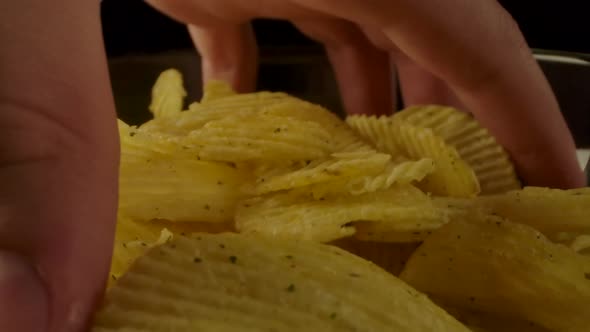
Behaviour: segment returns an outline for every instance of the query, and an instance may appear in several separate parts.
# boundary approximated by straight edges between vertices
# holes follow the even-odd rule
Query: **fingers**
[[[584,179],[576,159],[573,139],[560,112],[555,97],[514,22],[497,2],[460,0],[439,1],[379,0],[368,1],[346,0],[295,0],[299,4],[362,24],[372,24],[378,26],[400,49],[420,66],[447,82],[463,103],[498,139],[510,152],[520,173],[527,184],[563,188],[583,185]]]
[[[363,25],[362,30],[372,43],[381,49],[389,51],[392,62],[396,69],[403,101],[405,107],[413,105],[435,104],[452,106],[456,108],[465,110],[465,108],[454,92],[450,88],[446,83],[418,65],[404,54],[399,49],[380,29],[372,25]]]
[[[117,201],[118,146],[116,120],[101,36],[99,3],[90,1],[66,0],[55,3],[37,0],[2,3],[0,14],[0,40],[4,45],[0,59],[0,313],[0,330],[26,332],[40,331],[59,332],[81,331],[104,291],[112,249]]]
[[[432,104],[451,106],[461,110],[468,111],[456,95],[446,83],[418,65],[400,52],[396,52],[391,56],[395,59],[403,100],[405,106]]]
[[[342,20],[308,20],[304,21],[293,21],[297,28],[310,37],[324,45],[337,79],[341,96],[348,114],[370,114],[379,115],[392,113],[393,107],[394,89],[392,83],[394,74],[391,70],[388,54],[378,49],[370,42],[362,31],[353,24]]]
[[[228,82],[237,92],[243,93],[255,91],[258,67],[258,52],[254,33],[249,23],[235,25],[231,24],[226,24],[204,27],[200,27],[193,25],[189,25],[189,31],[192,38],[201,57],[203,83],[213,80],[220,80]]]

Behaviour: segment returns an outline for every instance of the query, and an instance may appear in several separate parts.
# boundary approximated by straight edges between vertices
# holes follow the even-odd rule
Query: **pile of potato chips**
[[[563,190],[529,187],[522,189],[508,154],[472,116],[448,107],[434,106],[411,107],[388,117],[350,116],[344,121],[323,108],[282,93],[235,94],[224,82],[208,83],[202,100],[183,111],[185,93],[180,72],[171,69],[162,73],[154,86],[150,108],[154,119],[136,128],[120,121],[121,151],[119,215],[109,288],[103,305],[95,318],[94,331],[590,331],[590,188]]]

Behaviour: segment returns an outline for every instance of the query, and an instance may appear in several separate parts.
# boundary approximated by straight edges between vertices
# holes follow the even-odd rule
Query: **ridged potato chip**
[[[291,165],[281,168],[272,168],[266,173],[261,172],[257,178],[256,183],[245,188],[246,192],[255,195],[261,195],[267,193],[289,189],[297,188],[355,177],[380,174],[385,168],[390,160],[390,155],[370,151],[364,152],[336,153],[327,158],[317,159],[305,164],[298,168]]]
[[[479,125],[478,121],[468,114],[449,107],[434,105],[425,105],[423,106],[413,106],[395,114],[394,120],[422,128],[429,128],[438,136],[444,139],[446,143],[454,147],[465,162],[472,167],[480,183],[482,194],[490,194],[501,193],[522,188],[516,174],[514,167],[507,152],[503,148],[487,130]]]
[[[109,285],[112,285],[126,271],[137,258],[143,255],[152,247],[169,241],[175,235],[190,236],[195,233],[225,233],[234,231],[233,223],[226,223],[172,222],[165,220],[137,221],[119,214],[117,222],[114,245],[114,249],[111,264]]]
[[[465,327],[421,294],[406,285],[398,279],[368,262],[333,246],[292,241],[282,241],[232,234],[213,235],[203,234],[193,239],[177,237],[166,244],[152,249],[147,255],[138,259],[132,267],[107,294],[104,305],[95,317],[92,331],[144,331],[148,332],[171,331],[371,331],[469,331]]]
[[[309,197],[309,193],[304,191],[273,194],[244,201],[240,204],[236,213],[236,227],[238,231],[246,233],[256,233],[277,238],[298,239],[326,242],[354,235],[356,224],[363,225],[366,234],[376,236],[370,240],[389,241],[377,235],[383,232],[417,232],[435,229],[447,222],[451,211],[436,208],[428,196],[411,186],[405,186],[395,186],[388,190],[358,195],[341,195],[318,200]]]
[[[201,100],[203,104],[209,103],[214,100],[222,99],[231,96],[235,96],[236,92],[233,90],[229,84],[223,81],[212,80],[208,82],[204,85],[203,92],[203,96]]]
[[[397,143],[407,156],[413,159],[429,158],[435,161],[436,170],[425,178],[418,187],[435,195],[461,197],[475,197],[480,191],[480,187],[476,175],[469,165],[463,161],[456,150],[451,146],[445,143],[443,139],[435,134],[432,130],[413,126],[402,123],[396,123],[397,133],[396,137]]]
[[[378,117],[374,116],[358,115],[351,115],[346,118],[346,123],[358,134],[364,139],[371,143],[380,151],[391,154],[395,160],[404,160],[406,157],[402,149],[397,144],[396,135],[398,135],[397,130],[394,126],[392,121],[392,117],[388,116],[382,116]]]
[[[141,128],[145,130],[165,133],[179,136],[183,136],[193,131],[201,128],[209,122],[218,120],[233,116],[247,116],[251,114],[260,114],[263,109],[270,107],[277,103],[295,99],[284,93],[260,92],[249,94],[238,94],[221,98],[210,100],[205,103],[192,103],[187,111],[183,112],[172,118],[160,118],[152,120],[142,125]]]
[[[469,220],[449,223],[426,239],[411,257],[401,275],[402,279],[430,296],[455,306],[530,321],[554,331],[587,331],[590,324],[590,260],[567,247],[550,242],[540,233],[528,226],[510,222],[498,217],[474,217]]]
[[[480,197],[475,201],[477,207],[489,213],[507,218],[515,222],[526,224],[531,226],[553,239],[557,239],[557,234],[564,232],[575,234],[590,233],[590,188],[564,190],[535,187],[527,187],[522,190],[512,191],[505,194]]]
[[[122,158],[120,167],[119,190],[119,209],[125,215],[138,220],[165,219],[173,221],[212,222],[221,222],[233,220],[236,204],[242,197],[239,190],[249,175],[248,171],[223,163],[202,161],[195,159],[177,158],[155,154],[150,158],[136,158],[129,160]]]
[[[115,237],[113,254],[111,263],[109,285],[112,285],[129,267],[136,259],[144,254],[151,247],[160,241],[164,241],[173,235],[163,226],[149,222],[139,222],[135,221],[130,218],[122,216],[118,216]]]
[[[205,160],[238,162],[243,161],[260,161],[289,160],[293,161],[320,158],[327,156],[331,152],[333,144],[329,132],[316,123],[309,121],[303,121],[261,114],[253,114],[246,116],[233,116],[209,122],[200,129],[192,131],[182,140],[183,144],[199,149],[199,156]]]
[[[172,117],[180,113],[183,108],[184,99],[187,94],[183,84],[182,74],[178,71],[174,69],[168,69],[160,74],[152,90],[152,100],[149,109],[155,118],[166,117]]]

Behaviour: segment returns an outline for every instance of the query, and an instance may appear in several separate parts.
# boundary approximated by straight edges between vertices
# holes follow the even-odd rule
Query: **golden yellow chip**
[[[271,192],[308,186],[315,184],[323,184],[327,182],[354,177],[377,175],[384,171],[391,157],[385,154],[370,151],[364,152],[336,153],[327,158],[313,160],[299,168],[288,166],[280,168],[270,168],[267,173],[261,172],[256,180],[256,183],[252,186],[245,188],[246,192],[255,195],[260,195]]]
[[[203,234],[196,238],[175,237],[172,241],[151,250],[146,256],[139,258],[128,273],[108,292],[104,305],[95,317],[92,331],[144,331],[148,332],[171,331],[361,331],[469,331],[465,327],[433,303],[424,295],[417,292],[393,276],[370,263],[333,246],[277,240],[233,234],[212,235]]]
[[[200,103],[209,103],[214,100],[221,99],[227,97],[236,95],[235,91],[231,87],[229,84],[223,81],[218,81],[214,80],[206,83],[203,90],[203,96]]]
[[[383,232],[425,232],[438,228],[449,220],[452,210],[438,209],[424,193],[409,185],[399,185],[386,190],[358,195],[342,195],[316,200],[305,191],[298,191],[273,194],[247,200],[239,205],[236,215],[236,227],[239,232],[256,233],[277,238],[298,239],[325,242],[354,235],[356,224],[362,225],[368,240],[389,241],[379,235]]]
[[[247,116],[251,114],[260,114],[262,109],[270,107],[274,104],[294,99],[286,94],[282,93],[261,92],[250,94],[241,94],[210,100],[205,103],[192,103],[189,107],[188,111],[182,112],[171,118],[158,118],[143,124],[141,128],[149,131],[160,132],[180,136],[184,136],[195,130],[200,129],[209,122],[218,120],[233,116]]]
[[[127,159],[121,159],[119,186],[119,210],[125,215],[138,220],[165,219],[173,221],[214,222],[232,221],[234,215],[236,204],[242,198],[239,189],[250,175],[246,170],[222,163],[202,161],[196,159],[180,158],[164,155],[154,154],[150,157]]]
[[[514,167],[507,152],[503,149],[491,134],[484,128],[470,115],[450,107],[434,105],[425,105],[423,106],[413,106],[395,114],[394,119],[403,123],[423,128],[430,128],[435,134],[443,139],[448,144],[456,149],[460,156],[474,171],[479,181],[482,194],[490,194],[501,193],[522,188],[516,174]]]
[[[458,153],[453,147],[446,144],[443,139],[435,134],[432,130],[413,126],[402,123],[396,123],[398,135],[395,136],[397,143],[404,153],[413,159],[429,158],[435,161],[436,170],[425,178],[419,185],[420,188],[436,195],[460,197],[472,197],[478,194],[480,190],[479,183],[473,169],[466,163],[461,158]]]
[[[109,283],[111,286],[127,270],[136,259],[144,254],[151,248],[156,245],[164,243],[169,240],[175,235],[189,236],[195,233],[200,233],[204,232],[213,233],[222,233],[234,231],[233,223],[208,223],[190,222],[186,223],[178,222],[172,222],[165,220],[137,221],[119,214],[117,222],[114,245],[114,249],[112,258]]]
[[[184,98],[185,98],[187,94],[184,88],[182,74],[178,71],[174,69],[168,69],[160,74],[152,90],[152,100],[149,109],[155,118],[164,117],[171,117],[179,114],[183,107]]]
[[[401,275],[402,279],[434,298],[454,306],[530,321],[554,331],[586,331],[590,323],[590,260],[567,247],[550,242],[540,233],[528,226],[507,221],[498,217],[473,217],[468,220],[449,223],[426,239],[411,257]]]
[[[476,202],[479,208],[483,209],[489,213],[501,216],[516,222],[526,224],[531,226],[553,239],[557,239],[558,234],[564,232],[575,234],[590,233],[590,188],[563,190],[535,187],[527,187],[522,190],[514,191],[505,194],[479,197]]]
[[[199,156],[205,160],[228,161],[233,162],[259,160],[267,161],[280,160],[305,160],[325,157],[331,152],[333,144],[329,133],[317,123],[309,121],[303,121],[260,114],[254,114],[247,116],[233,116],[210,122],[198,130],[194,130],[183,140],[183,144],[199,149]]]
[[[403,150],[397,145],[397,129],[392,122],[392,117],[388,116],[381,116],[381,117],[361,115],[353,115],[346,118],[346,123],[358,134],[364,139],[371,143],[380,151],[391,154],[395,160],[399,159],[404,161],[405,157]]]
[[[112,285],[128,268],[136,259],[144,254],[147,250],[158,242],[158,240],[164,240],[172,235],[165,228],[165,227],[156,223],[148,222],[140,222],[134,221],[129,217],[119,216],[117,222],[113,253],[110,272],[109,284]]]

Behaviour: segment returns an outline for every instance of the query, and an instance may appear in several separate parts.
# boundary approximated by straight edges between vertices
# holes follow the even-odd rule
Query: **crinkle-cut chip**
[[[388,189],[395,185],[411,184],[421,180],[435,169],[433,161],[429,159],[423,159],[418,161],[409,161],[398,163],[392,161],[388,162],[383,171],[376,174],[363,173],[359,175],[345,176],[337,178],[324,182],[313,184],[303,189],[308,190],[315,199],[322,199],[331,196],[337,196],[343,194],[347,194],[358,195]]]
[[[152,89],[152,97],[149,109],[155,118],[166,117],[172,117],[177,115],[182,111],[184,100],[187,94],[183,84],[182,74],[175,69],[169,69],[162,72],[157,79]]]
[[[438,136],[443,138],[445,142],[456,149],[462,159],[471,166],[478,178],[481,188],[481,194],[491,194],[500,193],[522,188],[515,171],[514,166],[508,154],[489,132],[478,123],[472,116],[451,107],[431,105],[413,106],[405,109],[394,116],[394,120],[422,128],[430,128]]]
[[[203,234],[191,239],[176,237],[167,244],[154,248],[145,256],[138,259],[132,267],[107,294],[103,306],[95,316],[92,331],[136,331],[155,332],[174,331],[178,332],[199,330],[214,331],[430,331],[452,332],[469,331],[464,326],[430,301],[428,297],[415,291],[395,277],[371,263],[333,246],[277,240],[233,234]]]
[[[281,103],[277,103],[264,109],[263,112],[265,114],[291,118],[307,121],[312,121],[318,123],[329,132],[333,142],[335,143],[334,152],[342,152],[373,151],[374,147],[367,143],[358,135],[343,121],[337,115],[318,105],[296,99],[298,100],[287,100]]]
[[[315,200],[304,190],[273,194],[246,200],[239,204],[236,215],[236,227],[239,232],[250,233],[257,233],[277,238],[309,240],[313,241],[326,242],[353,235],[355,231],[355,224],[359,223],[376,224],[372,227],[393,231],[406,232],[420,231],[438,227],[448,221],[449,215],[446,210],[436,208],[428,196],[410,185],[392,187],[388,190],[358,195],[340,195],[319,200]]]
[[[201,128],[209,122],[218,120],[234,116],[246,116],[256,114],[260,114],[262,110],[275,104],[294,99],[295,98],[283,93],[260,92],[251,94],[239,94],[222,98],[211,100],[205,103],[194,103],[190,105],[188,110],[179,114],[172,118],[155,119],[144,124],[141,128],[152,131],[163,132],[179,136],[183,136],[193,131]]]
[[[388,189],[394,185],[399,184],[408,184],[420,181],[426,176],[435,170],[434,162],[430,159],[425,158],[418,161],[406,161],[398,164],[391,162],[385,167],[384,171],[376,175],[367,175],[360,177],[353,178],[349,180],[345,181],[344,192],[356,195]]]
[[[247,170],[218,162],[210,162],[165,155],[162,156],[155,154],[149,157],[141,158],[122,158],[120,167],[119,186],[119,209],[125,215],[138,220],[165,219],[173,221],[204,222],[223,222],[232,220],[237,202],[242,198],[239,189],[247,179],[251,176]]]
[[[366,222],[362,221],[354,224],[356,229],[355,236],[358,239],[364,241],[406,243],[410,243],[421,242],[441,227],[451,221],[457,219],[464,220],[474,213],[484,213],[474,206],[474,199],[447,197],[430,197],[426,206],[422,204],[422,211],[418,207],[416,214],[409,214],[404,224],[397,220],[376,221]],[[400,215],[395,217],[401,219]]]
[[[299,169],[292,166],[288,166],[280,168],[272,168],[265,174],[260,174],[254,185],[247,185],[243,189],[250,194],[257,195],[278,191],[309,186],[315,184],[323,184],[327,182],[354,177],[358,177],[366,175],[378,175],[385,169],[391,157],[389,155],[375,152],[351,152],[347,153],[336,153],[327,158],[311,160]]]
[[[214,100],[222,99],[227,97],[236,95],[236,93],[227,82],[215,80],[213,80],[206,83],[203,90],[203,96],[201,100],[203,104],[209,103]]]
[[[141,222],[135,221],[130,218],[122,216],[118,216],[115,236],[114,247],[110,270],[109,287],[112,286],[137,258],[141,256],[160,239],[171,234],[162,225],[150,222]]]
[[[425,178],[418,186],[422,189],[435,195],[461,197],[472,197],[477,195],[480,191],[479,183],[473,169],[466,163],[461,158],[456,150],[445,142],[442,138],[433,133],[431,129],[417,127],[401,123],[397,123],[396,127],[398,133],[395,137],[399,146],[410,158],[414,159],[429,158],[435,161],[436,166],[436,170]]]
[[[329,133],[315,122],[290,119],[266,115],[256,114],[249,116],[234,116],[210,122],[201,128],[190,133],[182,142],[189,146],[198,148],[201,159],[233,162],[259,160],[267,161],[280,160],[305,160],[326,157],[332,149],[333,144]]]
[[[109,286],[112,286],[137,258],[142,255],[153,246],[164,243],[169,240],[175,235],[190,236],[196,233],[217,233],[234,232],[234,227],[233,222],[227,223],[178,222],[173,222],[166,220],[139,221],[120,215],[117,221],[113,253],[110,273]]]
[[[364,139],[371,143],[380,151],[388,153],[395,157],[399,155],[403,157],[403,152],[397,144],[396,141],[397,130],[393,124],[391,116],[382,116],[378,117],[374,116],[358,115],[351,115],[346,118],[346,123],[358,134]]]
[[[415,251],[419,244],[415,243],[392,243],[376,242],[362,241],[352,238],[346,238],[329,243],[367,260],[373,263],[394,275],[399,275],[412,253]]]
[[[565,246],[553,243],[529,226],[510,222],[498,217],[475,217],[468,220],[449,223],[427,238],[411,257],[401,275],[402,279],[434,298],[456,307],[527,320],[554,331],[587,331],[590,323],[590,260]]]
[[[478,197],[475,202],[477,207],[490,213],[504,217],[516,222],[530,225],[550,238],[555,239],[557,234],[564,232],[575,234],[590,233],[590,188],[564,190],[535,187],[527,187],[522,190],[513,191],[503,194]]]
[[[122,121],[118,119],[121,150],[121,159],[123,163],[133,160],[145,161],[146,159],[170,157],[179,158],[196,158],[198,150],[181,144],[179,140],[172,136],[156,132],[145,131],[139,128],[129,126]]]

